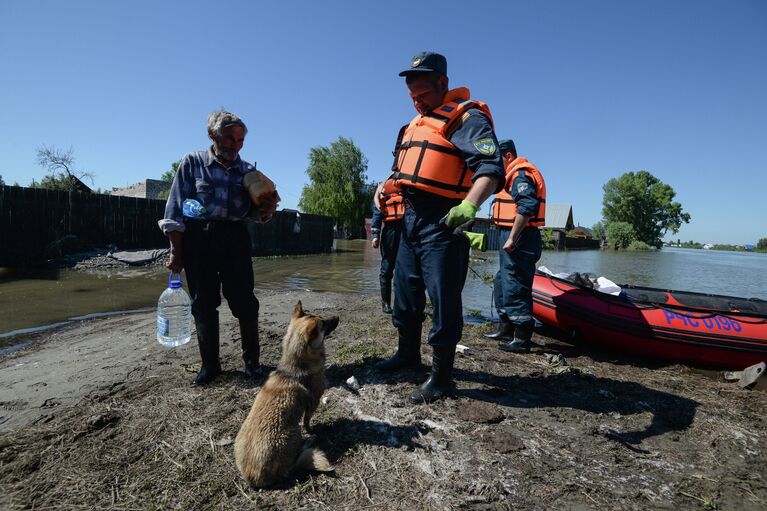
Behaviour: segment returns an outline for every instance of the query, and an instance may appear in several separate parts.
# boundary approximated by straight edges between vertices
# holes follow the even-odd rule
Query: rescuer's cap
[[[447,77],[447,62],[445,57],[441,54],[430,52],[422,52],[412,58],[411,63],[411,67],[399,73],[399,76],[407,76],[414,73],[431,72],[436,72]]]
[[[517,156],[517,153],[515,145],[512,139],[505,139],[499,141],[499,146],[501,154],[502,155],[506,153],[510,152]]]

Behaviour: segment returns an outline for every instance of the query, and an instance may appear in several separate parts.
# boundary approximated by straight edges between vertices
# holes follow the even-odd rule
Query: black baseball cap
[[[499,141],[499,148],[502,155],[508,152],[513,153],[516,157],[517,153],[516,148],[514,143],[512,139],[505,139]]]
[[[445,57],[441,54],[430,52],[422,52],[413,57],[411,61],[411,67],[399,73],[399,76],[407,76],[414,73],[431,72],[436,72],[447,77],[447,62]]]

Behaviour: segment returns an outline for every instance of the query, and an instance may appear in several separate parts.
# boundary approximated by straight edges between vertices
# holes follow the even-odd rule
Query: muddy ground
[[[411,406],[407,399],[414,386],[426,378],[427,368],[382,375],[371,369],[372,363],[391,352],[396,342],[395,331],[373,297],[327,293],[293,292],[262,296],[262,361],[271,371],[279,360],[280,342],[294,303],[300,298],[310,312],[341,315],[341,325],[327,342],[329,390],[312,423],[320,445],[337,468],[333,475],[302,474],[274,488],[252,491],[240,478],[233,461],[233,440],[262,382],[247,382],[240,371],[239,330],[224,305],[222,309],[222,362],[226,373],[207,388],[189,386],[200,364],[195,342],[169,351],[154,341],[154,314],[144,313],[90,320],[41,335],[28,347],[0,359],[0,509],[440,509],[766,509],[767,496],[765,392],[747,390],[678,365],[655,367],[536,335],[537,348],[529,355],[506,354],[480,336],[490,325],[466,325],[463,342],[472,352],[456,356],[457,397],[430,405]],[[356,391],[344,383],[354,375],[362,386]],[[429,364],[429,347],[423,346],[423,362]]]

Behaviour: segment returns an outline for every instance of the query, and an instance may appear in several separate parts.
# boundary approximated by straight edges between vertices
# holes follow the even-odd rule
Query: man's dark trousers
[[[254,279],[252,266],[250,237],[243,222],[213,221],[207,222],[186,220],[186,230],[183,235],[183,254],[187,283],[192,301],[192,313],[195,319],[205,324],[217,321],[218,317],[217,308],[220,304],[222,291],[234,316],[239,319],[257,319],[259,303],[254,293]]]
[[[394,272],[396,260],[400,242],[402,221],[400,220],[394,220],[396,221],[384,222],[380,240],[380,245],[381,261],[379,277],[381,288],[382,290],[386,289],[390,290]]]
[[[513,250],[510,255],[502,248],[510,233],[510,229],[501,229],[499,239],[499,269],[494,278],[494,299],[496,308],[500,314],[506,313],[510,322],[515,325],[532,325],[534,321],[532,311],[532,287],[537,261],[541,258],[542,244],[540,232],[537,227],[526,227],[522,232]]]
[[[428,343],[434,347],[454,347],[462,337],[463,315],[461,295],[468,269],[469,244],[466,236],[456,235],[438,222],[458,201],[446,199],[430,194],[416,192],[405,195],[407,203],[403,220],[402,233],[394,271],[395,299],[393,311],[393,323],[402,333],[419,332],[424,319],[425,299],[426,290],[433,305],[432,328],[428,336]]]

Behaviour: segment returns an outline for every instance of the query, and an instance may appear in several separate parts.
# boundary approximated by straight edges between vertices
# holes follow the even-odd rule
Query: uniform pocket
[[[214,190],[212,185],[208,182],[204,180],[200,179],[195,179],[195,191],[197,200],[210,212],[214,197]]]

